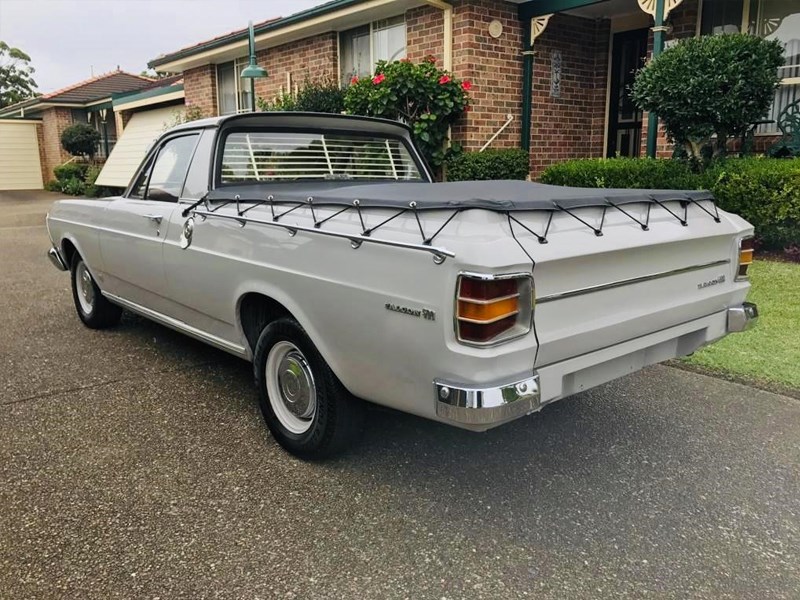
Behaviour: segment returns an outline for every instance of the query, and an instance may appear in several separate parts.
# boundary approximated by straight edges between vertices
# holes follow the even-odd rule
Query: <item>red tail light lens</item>
[[[469,274],[459,276],[457,288],[456,315],[457,338],[464,343],[474,345],[489,345],[515,338],[530,331],[533,299],[533,289],[531,276],[526,274],[502,275],[501,276]]]

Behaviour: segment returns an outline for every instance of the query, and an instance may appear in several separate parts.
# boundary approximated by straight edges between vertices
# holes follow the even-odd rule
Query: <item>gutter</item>
[[[531,20],[526,18],[523,22],[523,47],[522,54],[523,58],[522,89],[521,108],[520,145],[523,150],[530,154],[532,111],[533,71],[534,56],[533,45],[528,43],[531,38]]]

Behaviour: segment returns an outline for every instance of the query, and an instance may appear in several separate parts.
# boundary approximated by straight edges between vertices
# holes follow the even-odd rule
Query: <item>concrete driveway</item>
[[[82,327],[74,313],[67,275],[53,269],[44,255],[49,243],[41,221],[52,196],[41,193],[28,197],[0,193],[0,549],[0,597],[7,598],[623,598],[797,598],[800,587],[800,403],[793,399],[667,367],[655,367],[549,407],[541,413],[484,434],[472,434],[390,411],[372,410],[364,442],[348,456],[322,464],[302,463],[283,452],[271,439],[258,412],[249,365],[140,318],[127,316],[118,329],[99,333]]]

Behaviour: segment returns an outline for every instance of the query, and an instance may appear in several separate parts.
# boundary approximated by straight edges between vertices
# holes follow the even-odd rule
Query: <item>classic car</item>
[[[756,322],[757,308],[746,301],[753,228],[740,217],[720,210],[708,192],[566,188],[521,181],[434,182],[405,124],[352,116],[287,113],[255,113],[201,120],[174,127],[156,141],[123,194],[102,200],[73,199],[56,202],[47,218],[52,263],[71,274],[74,305],[85,326],[100,329],[116,325],[124,308],[252,362],[261,410],[273,437],[288,451],[307,458],[322,458],[349,446],[363,428],[364,400],[479,432],[537,411],[552,402],[667,359],[682,356]]]

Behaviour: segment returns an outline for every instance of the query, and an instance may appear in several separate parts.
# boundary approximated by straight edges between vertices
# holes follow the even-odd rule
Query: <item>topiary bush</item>
[[[446,163],[447,181],[492,180],[525,180],[529,174],[529,157],[527,152],[521,149],[488,149],[482,152],[466,152],[451,158]]]
[[[97,145],[101,138],[100,133],[90,126],[82,123],[78,123],[67,127],[62,133],[60,141],[63,149],[73,156],[87,156],[91,159],[95,156]]]
[[[749,126],[767,113],[780,80],[777,69],[784,64],[782,44],[776,40],[769,40],[745,34],[707,36],[685,39],[665,51],[640,70],[632,87],[632,99],[643,110],[656,112],[662,121],[669,137],[675,144],[682,146],[693,160],[700,160],[700,149],[716,134],[714,145],[714,155],[725,154],[729,139],[742,137]]]
[[[381,117],[406,123],[411,127],[417,144],[428,163],[435,168],[441,167],[449,156],[460,151],[460,147],[454,144],[451,148],[445,150],[448,130],[469,106],[468,92],[471,88],[471,82],[456,79],[450,74],[438,68],[433,57],[429,57],[421,63],[415,64],[406,59],[393,62],[379,61],[376,67],[374,76],[370,78],[353,78],[345,93],[344,102],[346,111],[351,114]]]
[[[575,160],[553,165],[541,174],[539,181],[550,184],[600,188],[677,189],[707,189],[713,193],[720,208],[737,214],[753,224],[762,247],[767,250],[784,251],[800,244],[800,159],[732,158],[716,161],[703,173],[692,172],[688,165],[680,161],[649,159],[621,159],[593,159]]]

